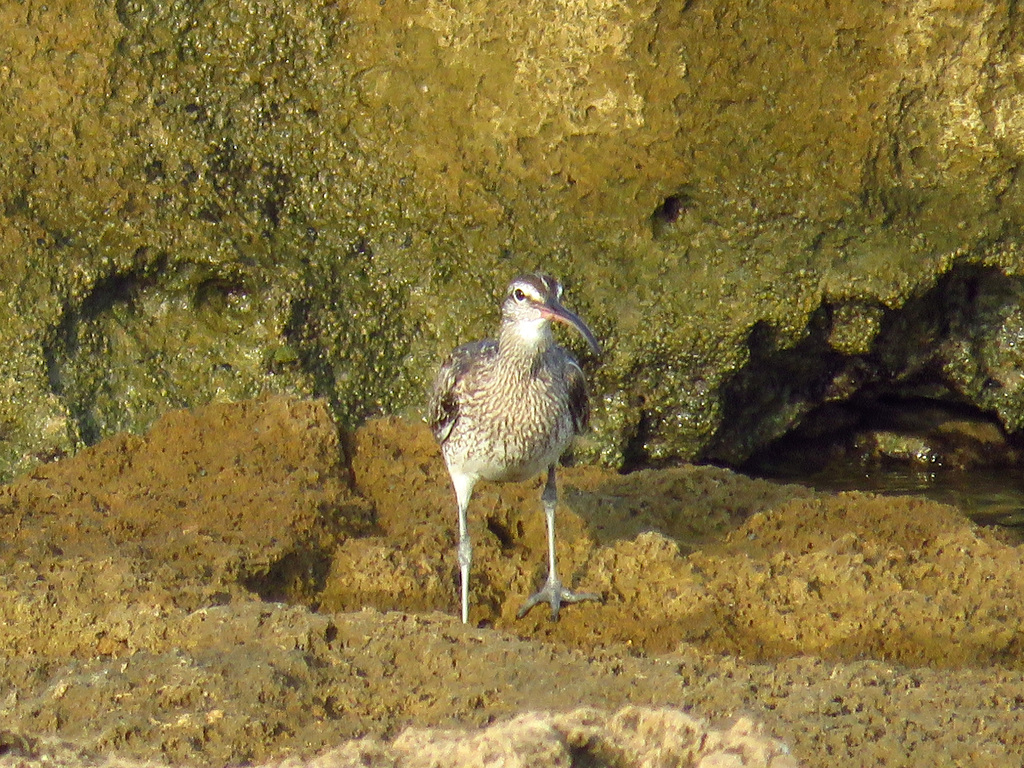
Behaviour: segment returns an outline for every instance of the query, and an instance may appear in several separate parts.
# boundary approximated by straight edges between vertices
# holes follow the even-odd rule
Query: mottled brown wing
[[[570,361],[566,370],[568,389],[569,408],[575,432],[580,433],[586,430],[589,424],[590,416],[590,404],[585,380],[582,370],[575,361]]]
[[[434,382],[428,407],[428,422],[437,442],[443,445],[457,422],[459,415],[459,383],[466,375],[475,362],[496,353],[497,345],[492,339],[465,344],[456,348],[442,365]]]

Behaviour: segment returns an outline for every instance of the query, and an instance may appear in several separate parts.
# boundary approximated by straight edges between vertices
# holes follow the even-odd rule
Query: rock
[[[700,768],[724,768],[731,766],[795,767],[797,763],[783,743],[763,735],[762,728],[744,718],[726,730],[715,730],[698,720],[675,710],[627,707],[609,715],[593,709],[580,709],[562,714],[544,713],[525,713],[508,722],[493,725],[479,732],[407,729],[388,745],[373,741],[353,742],[308,762],[290,760],[280,764],[280,768],[343,768],[361,766],[393,766],[407,768],[490,766],[551,768],[573,765],[584,759],[588,765],[607,766],[691,765]]]
[[[73,457],[38,468],[0,491],[0,766],[151,764],[197,766],[363,761],[372,765],[443,764],[447,761],[610,765],[834,765],[838,762],[968,764],[979,753],[1001,766],[1021,763],[1019,703],[1023,696],[1024,555],[1009,535],[974,526],[953,508],[924,500],[827,493],[746,478],[721,468],[688,466],[623,475],[590,466],[564,469],[559,542],[571,577],[603,591],[604,604],[569,606],[557,624],[541,616],[515,621],[515,609],[543,575],[546,545],[539,484],[482,486],[469,516],[478,544],[475,572],[483,588],[472,602],[470,627],[457,617],[454,501],[442,462],[426,425],[380,419],[352,435],[338,435],[324,403],[277,397],[170,413],[145,436],[115,436]]]
[[[697,768],[794,768],[798,764],[784,744],[763,734],[761,726],[743,718],[727,729],[717,730],[676,710],[628,707],[609,715],[593,709],[580,709],[564,713],[525,713],[508,722],[495,724],[477,732],[408,728],[390,742],[369,738],[350,741],[313,758],[293,758],[261,764],[260,768],[456,768],[480,766],[555,768],[572,765],[583,759],[596,768],[636,768],[653,765],[693,766]],[[15,735],[0,760],[0,767],[55,765],[64,768],[99,766],[103,768],[151,768],[162,764],[111,759],[101,760],[53,743],[29,742]]]
[[[987,3],[815,3],[781,7],[643,0],[624,5],[529,0],[504,9],[390,3],[275,0],[201,5],[28,0],[2,11],[7,66],[1,79],[0,246],[6,280],[0,287],[0,478],[5,479],[123,431],[143,432],[167,410],[270,393],[327,397],[335,422],[350,429],[372,415],[416,411],[439,359],[455,341],[482,336],[496,320],[495,296],[514,272],[544,266],[566,280],[574,305],[593,323],[609,352],[587,365],[595,396],[594,431],[579,455],[617,467],[699,458],[738,463],[795,427],[810,410],[878,384],[899,387],[921,370],[1018,433],[1024,420],[1019,354],[1022,196],[1018,173],[1024,126],[1019,100],[1021,30],[1006,5]]]

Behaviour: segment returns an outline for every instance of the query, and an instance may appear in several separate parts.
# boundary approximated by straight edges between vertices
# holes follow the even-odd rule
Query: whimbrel
[[[481,479],[500,482],[527,480],[546,471],[548,476],[541,498],[546,517],[549,555],[548,576],[544,587],[527,599],[517,615],[521,617],[541,601],[550,603],[553,621],[558,619],[561,604],[601,598],[596,594],[565,589],[558,575],[555,544],[556,464],[574,437],[588,425],[589,404],[583,372],[571,354],[553,341],[551,320],[560,321],[576,329],[587,341],[595,354],[601,352],[597,340],[582,319],[561,305],[562,285],[554,278],[541,274],[528,274],[515,278],[507,288],[498,338],[469,343],[456,348],[442,366],[434,384],[428,416],[435,437],[439,443],[456,493],[459,521],[458,559],[460,564],[462,621],[468,622],[469,588],[472,548],[467,523],[468,507],[475,484]]]

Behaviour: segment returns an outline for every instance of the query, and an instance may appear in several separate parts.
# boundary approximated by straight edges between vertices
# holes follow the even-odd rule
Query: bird
[[[463,623],[468,623],[472,547],[468,526],[468,506],[477,481],[521,482],[547,472],[541,499],[546,519],[548,550],[548,575],[545,585],[525,601],[517,615],[519,619],[542,601],[551,604],[551,619],[557,622],[562,604],[588,600],[601,601],[601,595],[588,592],[574,592],[564,587],[558,574],[555,543],[555,513],[557,501],[556,466],[573,439],[588,426],[590,414],[589,398],[583,371],[572,354],[553,340],[552,321],[564,323],[583,336],[595,356],[600,354],[600,345],[585,321],[562,305],[563,285],[547,274],[531,273],[518,276],[509,283],[501,308],[501,320],[498,338],[467,343],[455,348],[439,369],[430,396],[428,420],[447,467],[456,496],[459,526],[458,558],[461,574],[461,610]]]

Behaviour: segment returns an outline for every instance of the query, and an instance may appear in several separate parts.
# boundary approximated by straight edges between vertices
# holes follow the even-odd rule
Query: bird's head
[[[561,304],[563,288],[559,281],[547,275],[535,273],[518,276],[509,284],[502,308],[503,325],[532,346],[541,346],[550,342],[550,321],[555,320],[571,326],[585,338],[595,355],[600,354],[600,347],[594,335],[582,319]]]

